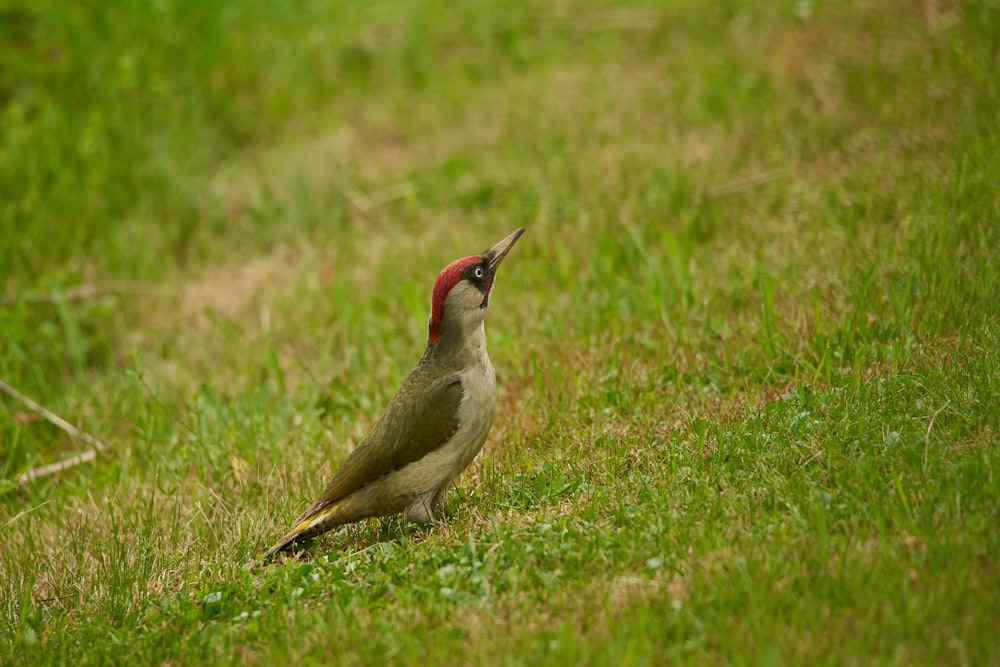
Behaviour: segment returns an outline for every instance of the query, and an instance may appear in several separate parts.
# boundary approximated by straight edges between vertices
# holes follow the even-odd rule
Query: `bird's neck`
[[[457,328],[443,328],[435,344],[429,344],[424,356],[441,364],[458,368],[467,368],[474,365],[489,365],[489,359],[487,353],[484,324],[481,320],[476,326],[467,329]]]

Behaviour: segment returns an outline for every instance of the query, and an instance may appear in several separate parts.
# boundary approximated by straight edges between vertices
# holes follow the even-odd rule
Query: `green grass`
[[[1000,531],[1000,188],[1000,7],[993,1],[627,3],[377,2],[112,3],[0,2],[0,377],[107,444],[95,461],[22,486],[20,474],[87,449],[4,394],[0,397],[0,660],[3,664],[240,663],[640,664],[682,662],[997,664]],[[246,567],[319,491],[422,353],[432,278],[448,260],[484,249],[520,225],[528,229],[502,268],[487,328],[501,387],[498,415],[486,449],[449,498],[450,520],[427,532],[390,517],[345,528],[313,544],[310,561]]]

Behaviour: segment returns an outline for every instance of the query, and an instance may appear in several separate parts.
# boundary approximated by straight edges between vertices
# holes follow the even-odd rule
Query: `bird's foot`
[[[415,523],[426,526],[433,525],[436,521],[434,513],[432,509],[432,494],[422,494],[409,503],[404,510],[403,515],[406,520]]]

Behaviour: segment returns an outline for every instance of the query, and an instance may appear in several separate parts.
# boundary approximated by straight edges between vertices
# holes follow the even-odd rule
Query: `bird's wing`
[[[419,366],[406,380],[363,442],[354,449],[334,476],[317,502],[312,505],[297,519],[296,523],[313,515],[321,509],[347,496],[386,473],[419,459],[447,442],[458,428],[458,412],[462,397],[461,381],[457,373],[449,373],[434,379],[420,392],[414,388],[426,383]]]

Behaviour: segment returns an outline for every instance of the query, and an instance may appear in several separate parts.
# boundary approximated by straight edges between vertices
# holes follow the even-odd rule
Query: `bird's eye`
[[[484,275],[483,267],[477,266],[474,270],[473,274],[475,278],[479,279],[483,277]]]

